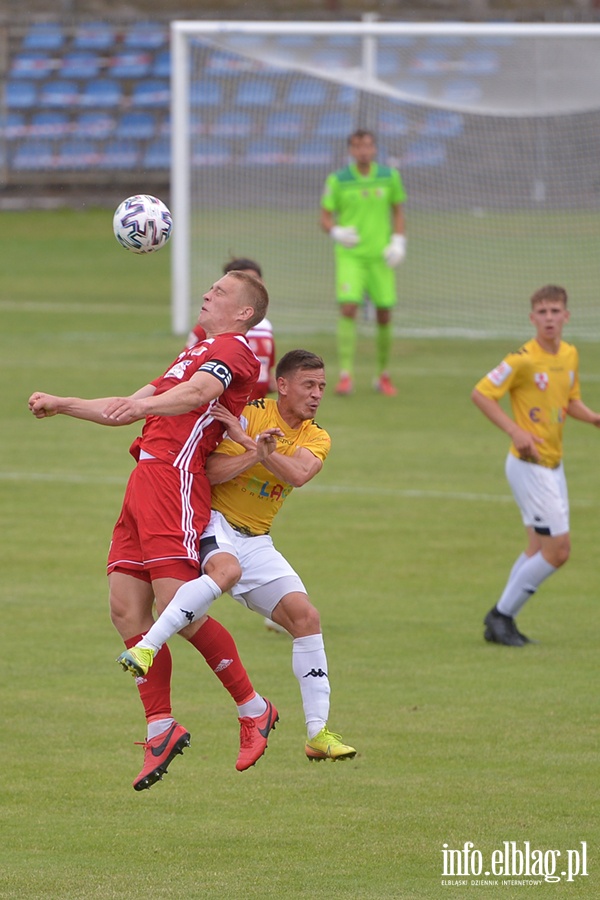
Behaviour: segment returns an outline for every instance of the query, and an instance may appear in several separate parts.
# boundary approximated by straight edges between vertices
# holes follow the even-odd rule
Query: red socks
[[[172,659],[169,647],[165,644],[155,656],[151,667],[145,677],[136,679],[138,689],[144,708],[147,722],[156,719],[170,718],[172,714],[171,705],[171,685]],[[144,635],[140,634],[129,639],[124,642],[127,649],[134,647]]]
[[[242,663],[234,640],[230,633],[217,621],[209,617],[205,623],[200,627],[189,641],[203,656],[209,666],[235,701],[236,705],[240,706],[252,698],[255,693],[253,686]]]

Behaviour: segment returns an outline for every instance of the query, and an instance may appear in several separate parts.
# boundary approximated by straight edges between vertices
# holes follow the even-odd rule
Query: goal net
[[[358,127],[372,130],[378,139],[378,161],[399,167],[406,188],[407,260],[397,269],[398,306],[393,319],[397,335],[522,336],[531,292],[546,283],[565,285],[573,306],[568,338],[600,339],[600,26],[348,23],[178,22],[172,22],[172,101],[173,329],[182,334],[196,317],[202,292],[220,275],[222,265],[234,254],[259,260],[272,300],[269,315],[277,332],[329,332],[336,319],[332,242],[318,227],[320,196],[326,174],[347,164],[347,136]],[[366,302],[361,328],[372,328],[372,314]]]

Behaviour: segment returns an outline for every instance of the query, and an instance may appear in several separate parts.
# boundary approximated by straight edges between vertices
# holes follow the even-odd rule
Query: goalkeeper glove
[[[332,227],[329,233],[334,241],[349,249],[355,247],[359,242],[359,236],[356,230],[353,226],[346,227],[337,225]]]
[[[383,254],[385,261],[390,268],[394,268],[400,264],[404,259],[406,255],[406,239],[404,235],[400,234],[393,234],[390,242],[383,251]]]

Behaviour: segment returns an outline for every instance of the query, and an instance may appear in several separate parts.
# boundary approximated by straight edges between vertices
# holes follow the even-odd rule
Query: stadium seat
[[[131,98],[131,105],[156,108],[167,107],[170,101],[170,90],[168,81],[160,79],[151,79],[138,82],[134,86]]]
[[[103,107],[105,108],[118,106],[121,102],[123,94],[122,87],[118,81],[114,80],[101,78],[102,79],[92,79],[86,85],[82,93],[80,100],[80,105],[86,107]]]
[[[90,112],[88,113],[81,113],[73,124],[73,135],[78,137],[93,138],[100,140],[105,139],[115,132],[116,122],[114,117],[106,112]]]
[[[384,111],[379,114],[377,125],[377,133],[381,135],[390,136],[400,136],[408,134],[410,130],[410,125],[406,113],[399,110],[397,111]]]
[[[154,117],[151,113],[141,112],[131,112],[123,114],[121,118],[117,123],[115,133],[115,138],[149,139],[154,137],[156,133],[156,121]]]
[[[401,168],[435,167],[443,164],[446,159],[446,150],[445,146],[442,142],[425,139],[416,141],[409,145],[401,157]]]
[[[192,143],[192,165],[201,167],[208,166],[216,166],[229,164],[233,159],[233,155],[230,145],[224,141],[217,141],[213,139],[201,137]]]
[[[151,77],[164,79],[170,77],[171,67],[171,59],[170,50],[164,50],[157,53],[152,64],[150,72]]]
[[[307,125],[303,115],[296,112],[275,112],[268,117],[265,128],[265,135],[276,137],[295,137],[300,136],[308,131]]]
[[[401,56],[397,49],[387,48],[383,48],[378,53],[376,59],[376,72],[379,77],[387,77],[391,75],[398,75],[402,69]]]
[[[244,78],[241,82],[236,93],[235,104],[239,106],[247,106],[251,105],[260,106],[273,106],[276,94],[275,85],[272,81],[256,78]]]
[[[12,61],[9,74],[9,78],[43,79],[51,75],[57,67],[56,61],[46,53],[33,51],[16,53]]]
[[[138,22],[126,31],[123,41],[125,47],[134,49],[151,50],[156,50],[162,47],[167,43],[168,37],[168,29],[163,25],[157,22]]]
[[[431,110],[427,114],[420,131],[422,135],[427,136],[453,137],[462,133],[464,126],[464,121],[463,116],[459,113],[447,110]]]
[[[321,81],[311,78],[301,78],[294,81],[291,86],[285,101],[287,105],[297,105],[320,106],[326,103],[328,91],[328,86]]]
[[[113,27],[104,22],[88,22],[79,26],[76,30],[73,41],[73,48],[78,50],[105,51],[112,48],[116,39]]]
[[[440,49],[428,49],[420,52],[413,57],[408,65],[408,69],[416,74],[423,75],[437,75],[442,74],[448,71],[449,64],[449,58],[447,53]]]
[[[74,170],[91,169],[97,167],[100,160],[100,155],[97,144],[93,140],[78,138],[66,140],[59,147],[52,165],[56,169],[67,169]]]
[[[42,141],[32,139],[23,141],[16,150],[12,158],[11,165],[13,169],[20,170],[47,170],[53,167],[54,156],[53,143],[50,141]]]
[[[192,82],[190,92],[190,104],[195,107],[204,106],[220,106],[222,98],[222,88],[220,83],[211,79],[200,79],[202,80]]]
[[[340,111],[324,112],[319,119],[315,131],[316,137],[338,137],[345,138],[350,134],[353,129],[354,123],[354,118],[351,113]]]
[[[152,62],[152,55],[146,52],[125,52],[123,53],[118,53],[109,59],[108,68],[108,74],[117,79],[140,79],[149,75]]]
[[[284,145],[280,142],[269,139],[264,139],[247,143],[243,160],[245,165],[254,166],[263,166],[280,165],[292,162],[292,155],[286,151]]]
[[[6,83],[5,99],[7,109],[28,109],[34,107],[37,101],[37,94],[38,92],[36,84],[30,81],[10,80]]]
[[[64,78],[83,79],[89,79],[97,77],[103,62],[102,58],[98,54],[87,51],[74,51],[65,55],[62,59],[61,74]]]
[[[341,106],[353,106],[356,104],[358,97],[358,91],[353,87],[346,85],[341,85],[329,105],[334,108]]]
[[[22,45],[24,49],[53,51],[61,49],[65,40],[65,35],[63,29],[59,24],[49,23],[35,23],[30,26],[24,37]]]
[[[108,142],[99,159],[98,166],[101,169],[117,170],[121,169],[126,170],[137,168],[140,162],[141,153],[140,148],[137,142],[131,140],[119,139],[115,139]]]
[[[171,162],[171,148],[170,141],[166,138],[159,138],[147,144],[142,161],[142,167],[145,169],[169,169]]]
[[[329,142],[317,141],[306,141],[298,146],[294,152],[292,161],[295,166],[317,166],[325,171],[331,168],[336,163],[337,159],[334,155],[332,146]]]
[[[251,114],[242,112],[229,112],[220,114],[217,118],[209,127],[210,133],[216,136],[225,137],[245,137],[250,135],[256,130],[253,116]]]
[[[11,112],[4,116],[0,116],[0,134],[4,134],[7,141],[11,141],[20,139],[28,135],[29,131],[29,126],[26,121],[25,114],[15,112]]]
[[[72,129],[70,117],[66,113],[57,111],[45,111],[34,113],[31,118],[29,133],[31,137],[44,138],[51,138],[64,137],[70,133]]]
[[[80,92],[76,82],[69,80],[59,79],[45,82],[41,87],[38,101],[40,106],[51,107],[70,107],[78,105],[80,101]]]

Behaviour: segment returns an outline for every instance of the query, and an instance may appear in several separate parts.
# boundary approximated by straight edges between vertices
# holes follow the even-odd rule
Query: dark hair
[[[531,306],[532,310],[536,304],[545,300],[562,302],[566,309],[568,299],[566,290],[559,286],[551,285],[547,285],[534,292],[530,299]]]
[[[282,357],[277,364],[275,374],[277,379],[281,377],[287,377],[299,370],[305,369],[310,370],[324,369],[325,365],[323,359],[319,356],[309,351],[302,349],[296,349],[288,352]]]
[[[269,299],[267,290],[262,281],[249,274],[239,270],[233,270],[225,275],[241,282],[244,286],[243,302],[246,303],[254,309],[254,314],[248,321],[248,330],[262,321],[267,313]]]
[[[223,265],[223,274],[228,274],[229,272],[236,271],[252,270],[257,274],[259,278],[262,278],[262,271],[260,265],[254,260],[247,258],[237,258],[231,258],[228,262]]]
[[[349,135],[347,142],[349,146],[354,139],[361,139],[367,137],[372,139],[373,143],[377,144],[376,138],[373,132],[369,130],[365,129],[358,129]]]

